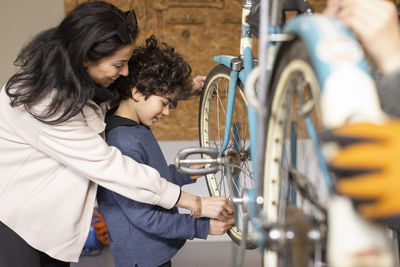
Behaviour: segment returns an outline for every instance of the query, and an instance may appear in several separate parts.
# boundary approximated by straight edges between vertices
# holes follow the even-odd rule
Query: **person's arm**
[[[217,197],[203,197],[201,198],[182,191],[178,202],[176,206],[187,209],[192,210],[196,216],[203,216],[215,219],[222,221],[226,221],[230,219],[234,216],[235,212],[234,208],[231,202],[224,197],[221,196]]]
[[[234,208],[231,202],[224,197],[205,197],[201,198],[182,191],[176,206],[179,207],[191,210],[195,217],[203,216],[224,221],[226,221],[234,216]],[[160,162],[166,160],[162,159],[155,159],[154,156],[161,156],[159,155],[152,155],[149,150],[150,144],[145,142],[152,142],[148,139],[145,141],[133,135],[127,136],[121,136],[126,134],[116,132],[112,133],[110,132],[107,137],[107,143],[120,149],[122,153],[138,162],[148,164],[150,157],[154,161]],[[142,135],[146,135],[146,133],[142,133]]]
[[[190,176],[189,175],[178,172],[176,166],[174,165],[170,165],[167,167],[169,167],[171,175],[173,178],[172,182],[178,185],[182,186],[188,184],[195,183],[198,177],[196,175],[196,179],[192,179],[194,178]]]
[[[171,210],[167,210],[159,207],[130,200],[115,193],[113,193],[113,198],[129,220],[135,226],[145,232],[162,238],[177,239],[191,239],[195,238],[206,239],[208,235],[210,224],[210,219],[204,218],[195,219],[188,214],[183,214],[175,213]]]
[[[388,74],[377,77],[377,89],[382,110],[390,116],[400,118],[400,107],[399,103],[400,99],[400,68],[398,70]]]
[[[398,103],[400,96],[400,30],[397,10],[394,4],[389,1],[381,0],[329,0],[325,14],[338,18],[355,33],[366,53],[375,64],[380,73],[378,76],[377,85],[378,93],[382,109],[391,116],[400,117],[400,107]]]
[[[91,120],[90,123],[102,124],[102,118],[97,116],[93,109],[87,108],[84,112],[86,116],[81,113],[72,118],[67,122],[57,125],[52,125],[41,123],[24,112],[18,113],[19,123],[14,125],[23,138],[34,147],[73,171],[80,174],[81,176],[132,199],[143,202],[161,206],[165,208],[172,208],[176,203],[180,194],[180,190],[179,186],[169,183],[159,175],[157,171],[147,166],[139,164],[130,158],[122,155],[120,151],[114,147],[108,146],[104,140],[98,135],[102,129],[101,124],[98,128],[98,132],[87,126],[85,120]]]
[[[383,0],[329,0],[325,13],[340,19],[348,27],[354,32],[368,55],[383,74],[388,74],[400,68],[400,30],[396,6],[391,1]]]

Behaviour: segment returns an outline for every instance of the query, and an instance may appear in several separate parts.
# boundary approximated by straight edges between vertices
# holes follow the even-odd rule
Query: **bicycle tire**
[[[267,140],[264,169],[264,200],[263,211],[265,216],[264,221],[268,224],[275,224],[287,227],[290,223],[287,219],[287,213],[291,206],[299,210],[307,217],[317,221],[324,222],[326,218],[323,210],[316,211],[312,203],[307,203],[308,199],[304,197],[299,197],[299,193],[296,189],[292,195],[287,195],[288,187],[297,188],[291,183],[295,182],[289,179],[290,172],[293,168],[309,179],[315,190],[323,196],[328,196],[328,192],[322,181],[317,158],[315,154],[313,144],[308,133],[303,114],[301,110],[300,99],[311,104],[310,100],[314,100],[314,107],[310,115],[310,119],[317,130],[321,129],[321,115],[319,107],[319,85],[309,55],[303,42],[299,39],[283,44],[278,54],[271,78],[270,89],[268,93],[268,117]],[[303,255],[301,260],[294,258],[296,248],[293,242],[287,242],[284,246],[290,246],[280,251],[264,250],[264,266],[272,267],[289,266],[309,266],[310,261],[314,262],[319,260],[310,258],[306,251],[311,251],[310,242],[306,241],[301,246]],[[292,144],[296,149],[301,145],[305,148],[312,147],[311,149],[304,149],[303,152],[291,149],[296,152],[296,158],[301,159],[305,164],[298,164],[294,161],[290,161],[291,153],[290,148]],[[296,128],[290,127],[293,121],[297,121],[297,134],[293,132]],[[325,261],[322,249],[320,261]],[[291,198],[298,198],[294,202]]]
[[[200,146],[205,147],[214,147],[220,150],[223,141],[225,125],[225,120],[227,100],[230,78],[230,71],[225,65],[217,65],[208,73],[205,83],[200,102],[199,113],[199,132]],[[235,184],[240,195],[242,188],[254,188],[253,177],[251,167],[251,156],[249,150],[249,127],[247,115],[247,103],[244,97],[243,90],[243,84],[238,80],[236,87],[236,94],[234,106],[230,140],[227,149],[224,153],[225,155],[229,154],[233,159],[235,167],[233,168],[236,179]],[[215,174],[206,175],[206,179],[208,190],[211,196],[224,196],[231,200],[233,195],[229,190],[226,180],[226,175],[223,170]],[[236,214],[235,225],[228,230],[228,234],[235,243],[239,244],[242,239],[241,223],[242,215],[243,214],[240,206],[235,204]],[[246,243],[246,249],[252,249],[256,248],[256,242],[248,237]]]

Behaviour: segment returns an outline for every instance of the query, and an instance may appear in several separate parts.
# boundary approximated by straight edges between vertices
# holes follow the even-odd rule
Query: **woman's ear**
[[[143,94],[139,91],[138,91],[136,87],[133,87],[132,90],[132,99],[136,102],[140,101],[141,98],[143,98]]]

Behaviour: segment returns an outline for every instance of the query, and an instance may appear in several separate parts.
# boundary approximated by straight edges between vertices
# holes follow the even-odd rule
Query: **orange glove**
[[[334,141],[341,147],[338,152],[330,159],[329,163],[332,171],[336,174],[337,178],[336,189],[338,193],[346,195],[353,199],[357,210],[366,218],[389,221],[400,215],[400,120],[390,120],[381,125],[364,123],[360,124],[345,125],[333,131],[333,136],[324,139],[327,141]]]

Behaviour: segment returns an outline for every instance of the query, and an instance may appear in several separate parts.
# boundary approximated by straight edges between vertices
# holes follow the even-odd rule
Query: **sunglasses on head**
[[[118,26],[117,29],[107,34],[98,40],[97,43],[103,42],[108,39],[114,36],[117,36],[123,44],[127,44],[131,42],[135,35],[136,35],[138,26],[136,16],[134,11],[132,8],[132,10],[124,12],[126,17],[126,23],[123,23]]]

